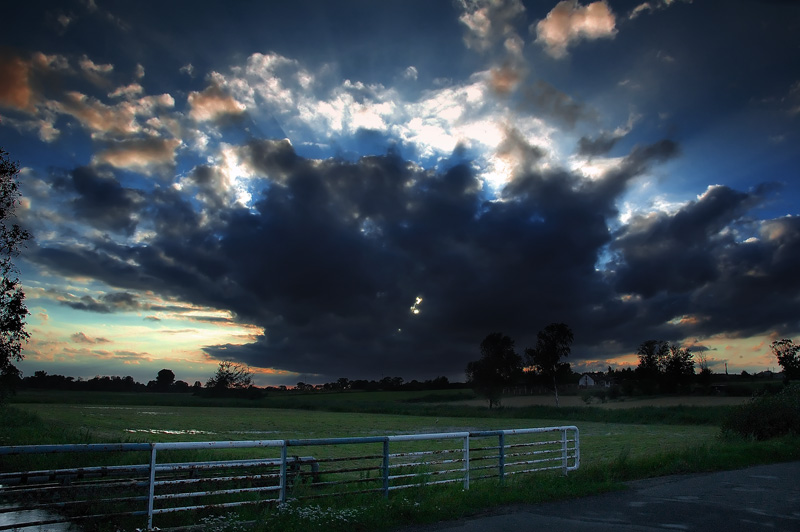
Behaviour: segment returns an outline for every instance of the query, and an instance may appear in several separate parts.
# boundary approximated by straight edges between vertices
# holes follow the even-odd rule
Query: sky
[[[129,375],[144,383],[167,367],[181,380],[206,382],[222,359],[249,364],[259,385],[329,382],[341,378],[464,379],[465,364],[480,357],[479,344],[490,332],[509,334],[521,354],[549,322],[566,322],[576,337],[568,360],[577,372],[636,365],[636,347],[651,338],[687,346],[716,372],[779,370],[768,343],[800,334],[800,149],[800,4],[793,2],[745,0],[725,2],[667,0],[633,1],[410,0],[260,2],[33,0],[6,6],[0,42],[0,145],[21,165],[21,222],[34,236],[17,260],[26,297],[30,338],[20,370],[76,376]]]

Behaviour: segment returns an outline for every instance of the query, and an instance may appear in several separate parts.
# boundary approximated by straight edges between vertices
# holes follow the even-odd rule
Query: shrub
[[[762,395],[754,397],[751,401],[734,409],[722,423],[722,434],[737,434],[744,437],[759,440],[765,440],[779,436],[790,434],[800,434],[800,385],[795,384],[786,387],[780,392],[774,395]]]

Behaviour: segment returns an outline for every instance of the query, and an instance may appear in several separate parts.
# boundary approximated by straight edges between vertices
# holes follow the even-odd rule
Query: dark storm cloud
[[[92,168],[88,167],[80,167],[73,171],[66,186],[72,188],[77,195],[72,204],[75,215],[98,229],[131,235],[136,227],[136,213],[142,203],[142,194],[136,190],[125,188],[112,176],[102,175]]]
[[[713,281],[720,276],[718,250],[735,243],[735,234],[723,233],[723,229],[728,227],[753,205],[755,198],[748,194],[735,191],[723,186],[711,187],[698,201],[689,203],[674,214],[658,213],[635,217],[615,240],[612,250],[620,254],[622,264],[617,268],[616,283],[617,289],[623,293],[635,293],[647,298],[663,291],[678,293],[702,287],[706,283]]]
[[[612,171],[591,182],[564,170],[534,171],[525,164],[496,200],[488,197],[469,165],[458,165],[440,173],[424,170],[394,154],[365,157],[354,163],[332,159],[317,161],[300,158],[287,141],[252,141],[238,153],[256,174],[252,208],[206,201],[202,217],[189,200],[175,189],[154,189],[136,215],[156,231],[146,245],[122,245],[99,239],[84,246],[37,249],[33,259],[62,274],[91,277],[123,290],[109,299],[72,301],[94,311],[127,303],[122,295],[142,289],[192,303],[231,311],[237,320],[262,326],[266,333],[252,344],[207,346],[208,355],[330,379],[401,375],[408,379],[446,374],[457,378],[487,333],[500,330],[514,337],[520,347],[533,344],[537,331],[554,320],[570,323],[577,337],[573,360],[620,353],[649,338],[677,339],[744,330],[762,331],[800,315],[790,296],[799,288],[793,267],[800,256],[800,228],[793,217],[761,223],[745,218],[749,209],[763,200],[763,190],[746,193],[716,186],[675,213],[636,217],[613,233],[609,223],[618,217],[616,205],[630,181],[677,154],[678,146],[666,140],[634,148]],[[190,178],[192,186],[224,196],[215,168],[197,167]],[[533,162],[540,152],[510,133],[508,151]],[[597,268],[602,256],[612,256],[610,269]],[[758,239],[746,241],[738,233],[758,233]],[[694,316],[677,324],[678,316]]]
[[[99,300],[87,295],[77,300],[69,298],[64,298],[61,302],[65,305],[77,310],[81,310],[105,314],[135,310],[140,307],[139,302],[134,295],[124,292],[115,292],[101,295]]]

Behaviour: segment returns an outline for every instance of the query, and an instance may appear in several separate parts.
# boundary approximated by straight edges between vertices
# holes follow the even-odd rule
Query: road
[[[403,528],[400,532],[518,532],[550,530],[562,532],[585,531],[599,532],[612,531],[653,531],[660,530],[703,531],[800,531],[800,461],[716,473],[673,476],[630,482],[627,490],[560,502],[517,506],[500,510],[494,514],[431,525]]]

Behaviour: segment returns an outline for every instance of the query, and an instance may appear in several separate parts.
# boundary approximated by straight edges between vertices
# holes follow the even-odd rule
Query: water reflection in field
[[[215,434],[215,432],[192,429],[177,430],[163,429],[124,429],[125,432],[132,433],[164,434],[173,435],[182,435],[211,434]]]
[[[0,504],[0,528],[5,529],[10,526],[12,531],[25,532],[79,532],[80,528],[73,524],[69,523],[58,523],[42,525],[12,527],[15,525],[23,523],[40,522],[50,521],[58,518],[58,516],[44,510],[34,510],[14,511],[15,506]]]

